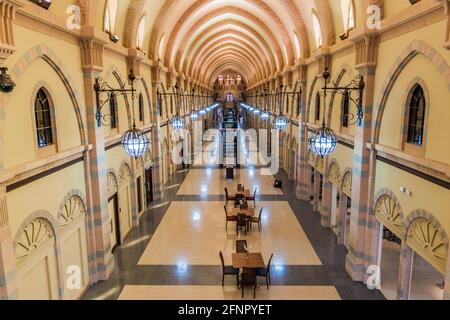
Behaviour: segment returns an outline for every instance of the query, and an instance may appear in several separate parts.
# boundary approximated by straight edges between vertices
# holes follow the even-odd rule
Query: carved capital
[[[107,43],[106,34],[98,32],[92,27],[82,26],[80,43],[81,53],[82,68],[84,72],[92,71],[96,71],[101,72],[103,69],[103,55],[104,47]]]
[[[332,58],[331,54],[327,48],[322,48],[316,53],[315,57],[318,63],[318,74],[321,75],[324,73],[325,69],[328,69],[331,73]]]
[[[379,38],[377,34],[363,34],[351,40],[354,42],[355,50],[355,59],[356,59],[355,63],[357,68],[366,67],[375,67],[377,64],[378,56],[378,52]]]
[[[14,32],[13,27],[13,22],[15,18],[15,14],[18,8],[22,7],[23,5],[22,1],[16,0],[0,0],[0,65],[11,55],[15,52]]]
[[[141,77],[141,62],[144,58],[144,54],[139,50],[133,48],[129,48],[131,49],[128,49],[127,63],[128,73],[132,70],[137,77]]]

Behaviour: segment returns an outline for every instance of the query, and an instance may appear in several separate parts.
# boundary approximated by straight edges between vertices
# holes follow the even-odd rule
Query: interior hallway
[[[353,282],[344,269],[346,249],[336,244],[336,237],[332,230],[320,228],[320,216],[313,212],[309,204],[295,198],[295,184],[287,180],[285,173],[279,173],[276,177],[259,175],[259,170],[249,167],[238,170],[234,182],[225,181],[224,170],[217,167],[198,168],[177,172],[167,185],[164,199],[150,207],[142,217],[139,227],[131,232],[123,244],[115,253],[116,268],[109,280],[90,287],[83,299],[164,299],[173,300],[184,299],[217,300],[241,299],[241,292],[234,286],[234,277],[226,277],[226,288],[221,287],[221,268],[218,253],[223,250],[226,265],[231,263],[231,254],[235,249],[235,240],[246,239],[252,246],[251,252],[262,252],[266,264],[272,252],[274,256],[272,267],[272,288],[267,290],[260,279],[261,286],[257,291],[257,299],[283,299],[304,300],[327,299],[385,299],[379,291],[369,291],[365,285]],[[235,223],[230,223],[226,232],[223,207],[225,199],[220,191],[226,186],[230,189],[241,182],[249,188],[258,187],[261,193],[258,197],[257,208],[264,207],[262,233],[255,228],[246,236],[236,236]],[[272,187],[275,178],[283,181],[283,192]],[[248,291],[246,298],[253,298]]]

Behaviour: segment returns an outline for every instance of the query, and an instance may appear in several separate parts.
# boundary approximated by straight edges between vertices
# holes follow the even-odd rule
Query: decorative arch
[[[33,47],[24,54],[22,56],[11,70],[11,77],[14,82],[18,82],[20,79],[23,73],[32,63],[38,59],[43,59],[56,73],[62,82],[67,91],[75,111],[81,142],[84,146],[87,143],[86,129],[82,111],[83,107],[83,98],[80,94],[76,84],[73,79],[69,71],[67,70],[62,61],[46,44],[40,44],[40,45]],[[0,109],[7,108],[12,94],[5,95],[3,102],[0,105]],[[0,125],[0,136],[3,136],[3,126]]]
[[[316,164],[316,157],[310,149],[308,152],[308,154],[307,161],[310,166],[314,168]]]
[[[15,254],[16,264],[20,263],[22,260],[28,256],[42,244],[51,239],[57,239],[57,225],[55,219],[49,212],[41,210],[35,212],[26,218],[19,228],[15,236],[13,244]]]
[[[129,184],[132,176],[131,171],[132,173],[130,166],[127,161],[123,161],[120,167],[118,175],[119,179],[119,185],[125,185]]]
[[[432,214],[425,210],[420,209],[412,212],[408,217],[404,225],[404,232],[406,243],[409,247],[426,260],[444,275],[446,275],[449,243],[448,236],[437,219]]]
[[[342,191],[347,197],[352,198],[352,173],[352,169],[348,168],[343,172],[342,176],[341,185],[341,189]]]
[[[119,184],[118,183],[118,176],[113,169],[108,169],[107,172],[107,188],[108,196],[109,198],[115,195],[118,191]]]
[[[317,171],[323,175],[325,174],[325,159],[323,157],[317,156],[316,158],[315,167]]]
[[[86,205],[86,201],[84,195],[81,191],[77,190],[73,190],[66,195],[63,200],[59,208],[58,213],[58,221],[59,227],[66,227],[81,216],[85,216],[87,208]]]
[[[403,232],[404,216],[402,208],[398,199],[392,191],[388,189],[382,189],[376,193],[374,202],[375,204],[374,209],[375,219],[382,224],[392,232],[399,238],[402,239],[403,237]]]
[[[348,64],[347,63],[343,63],[340,67],[336,74],[337,74],[337,78],[332,82],[336,84],[336,85],[340,85],[341,82],[344,77],[347,73],[351,74],[353,72],[353,68]],[[333,91],[330,98],[329,105],[327,106],[328,110],[327,115],[327,123],[331,123],[333,111],[334,104],[337,93],[336,91]]]
[[[381,93],[376,105],[379,106],[377,115],[375,119],[374,132],[373,136],[375,140],[374,143],[379,143],[380,131],[384,113],[389,96],[400,75],[407,65],[418,55],[422,55],[431,61],[436,67],[441,74],[444,80],[447,82],[449,91],[450,91],[450,67],[442,55],[434,48],[426,42],[419,40],[414,40],[399,56],[392,67],[380,91]]]
[[[306,122],[309,122],[311,109],[312,109],[313,94],[316,88],[316,85],[319,80],[319,76],[316,76],[313,80],[311,84],[310,90],[309,90],[306,114]],[[314,97],[315,99],[315,96]]]
[[[339,186],[341,181],[341,170],[338,162],[336,159],[332,159],[329,166],[328,173],[328,180],[333,184],[337,186]]]
[[[120,75],[120,71],[117,66],[113,65],[105,72],[105,74],[108,78],[113,77],[115,78],[119,85],[121,89],[125,89],[126,84],[127,82],[123,80],[121,76]],[[128,126],[132,126],[132,114],[131,109],[127,95],[122,95],[124,101],[127,113]]]

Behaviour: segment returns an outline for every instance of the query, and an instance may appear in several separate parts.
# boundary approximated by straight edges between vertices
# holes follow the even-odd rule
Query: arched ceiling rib
[[[119,10],[126,10],[118,14],[126,25],[117,29],[122,30],[123,44],[127,47],[135,47],[138,20],[146,14],[147,20],[145,39],[149,49],[149,58],[153,60],[161,60],[165,66],[185,75],[189,78],[198,81],[205,79],[208,84],[215,81],[214,77],[224,70],[223,66],[232,67],[235,72],[246,77],[247,83],[251,85],[258,81],[266,79],[294,64],[300,57],[309,58],[316,47],[313,35],[311,15],[313,11],[317,13],[323,30],[324,47],[332,45],[337,41],[336,32],[342,31],[342,21],[335,21],[341,17],[340,6],[330,2],[335,0],[129,0],[127,5],[119,5]],[[356,1],[357,17],[363,15],[365,6]],[[164,36],[165,41],[159,57],[160,40]],[[100,0],[99,9],[103,10],[105,0]],[[370,3],[375,0],[361,0],[361,2]],[[296,38],[299,38],[300,46],[296,45]]]

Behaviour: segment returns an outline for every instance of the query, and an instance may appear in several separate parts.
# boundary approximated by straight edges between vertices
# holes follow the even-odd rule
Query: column
[[[371,141],[373,110],[374,96],[375,74],[377,58],[378,44],[378,38],[376,34],[366,33],[354,39],[356,55],[356,67],[359,73],[364,76],[365,86],[363,97],[363,110],[364,114],[361,124],[356,128],[355,137],[355,144],[353,160],[353,171],[352,204],[350,224],[350,230],[348,242],[348,254],[346,260],[346,269],[354,281],[364,281],[366,261],[375,260],[373,252],[367,252],[365,242],[366,237],[377,240],[369,234],[376,232],[376,224],[371,222],[374,217],[370,217],[372,204],[370,200],[374,195],[369,196],[371,190],[370,183],[373,182],[369,179],[370,173],[371,153],[366,144]]]
[[[321,221],[321,226],[326,228],[330,228],[331,226],[331,216],[332,194],[332,185],[330,181],[328,179],[327,175],[323,175],[323,184],[322,199],[320,207]]]
[[[87,133],[88,141],[92,148],[85,156],[85,172],[88,208],[87,222],[88,226],[87,231],[88,234],[90,281],[95,282],[107,279],[111,273],[114,267],[114,259],[111,253],[109,214],[108,209],[107,180],[106,175],[105,152],[105,146],[103,128],[98,126],[95,117],[97,106],[96,95],[94,89],[95,80],[99,77],[103,67],[103,47],[107,43],[105,39],[100,38],[96,31],[90,27],[83,26],[81,31],[82,37],[80,42],[84,80],[84,87],[87,118]]]
[[[298,70],[299,74],[298,78],[301,84],[301,108],[298,120],[299,124],[298,132],[297,171],[297,176],[296,195],[298,199],[305,201],[309,201],[309,190],[308,190],[310,183],[308,179],[311,179],[310,171],[308,167],[308,138],[307,115],[307,65],[300,65]]]
[[[18,299],[15,258],[13,244],[13,239],[10,226],[9,225],[8,214],[6,200],[6,191],[3,186],[0,190],[0,300],[9,299]]]
[[[397,299],[402,300],[409,300],[410,296],[411,285],[412,277],[413,259],[414,253],[412,249],[407,246],[406,241],[403,240],[402,243],[400,260],[399,273],[398,286],[397,295]]]

